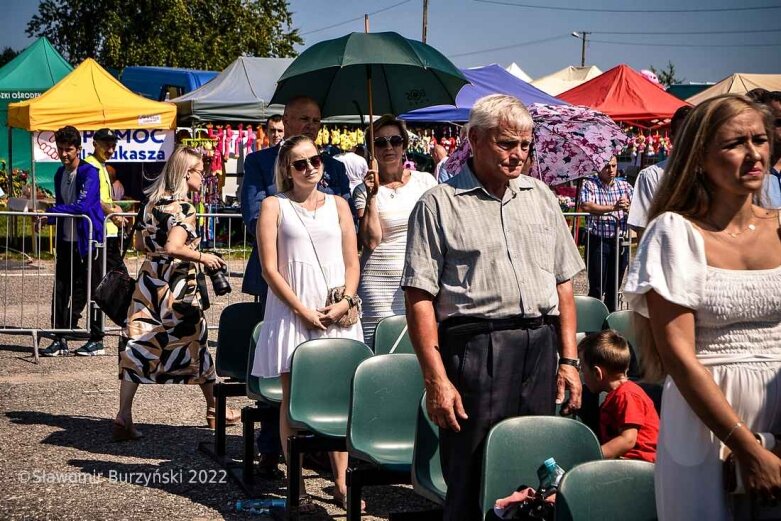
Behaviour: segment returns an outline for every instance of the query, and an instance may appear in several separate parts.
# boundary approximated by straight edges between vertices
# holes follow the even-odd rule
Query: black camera
[[[205,273],[210,277],[214,291],[217,296],[222,296],[231,292],[232,289],[226,276],[227,272],[227,266],[223,264],[220,268],[216,269],[205,268]],[[215,251],[209,251],[202,252],[214,255],[222,258],[222,255]]]

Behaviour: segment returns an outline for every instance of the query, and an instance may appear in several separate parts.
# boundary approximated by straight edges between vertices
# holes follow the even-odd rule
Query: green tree
[[[15,58],[19,53],[19,52],[9,47],[5,47],[0,54],[0,68]]]
[[[683,79],[679,79],[675,77],[676,70],[674,64],[669,60],[666,69],[660,69],[658,70],[651,65],[650,70],[656,75],[658,79],[661,84],[668,88],[672,85],[680,83],[686,81]]]
[[[54,46],[72,63],[78,63],[88,57],[94,58],[104,66],[119,69],[132,65],[164,66],[222,70],[239,56],[284,57],[296,56],[294,45],[303,43],[297,29],[292,29],[292,17],[287,0],[221,0],[217,3],[205,0],[99,0],[41,0],[38,13],[28,22],[26,33],[30,36],[47,36]]]

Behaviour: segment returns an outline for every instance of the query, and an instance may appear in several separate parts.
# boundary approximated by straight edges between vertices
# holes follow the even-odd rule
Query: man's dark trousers
[[[621,254],[617,264],[616,245],[616,237],[606,238],[590,233],[587,248],[589,291],[589,296],[603,300],[609,311],[613,313],[617,308],[617,293],[628,264],[628,247],[620,245]],[[618,266],[618,286],[616,282],[616,270]]]
[[[480,511],[479,498],[484,442],[491,427],[505,418],[527,415],[551,415],[555,413],[557,333],[554,324],[547,323],[530,328],[501,329],[507,322],[493,321],[490,327],[495,330],[474,333],[472,325],[459,324],[459,318],[443,321],[439,329],[440,351],[447,375],[460,394],[468,419],[458,421],[461,429],[458,433],[448,429],[440,429],[440,449],[444,478],[448,487],[444,515],[444,521],[464,520],[469,521],[484,519]]]
[[[52,304],[52,324],[55,329],[76,329],[87,301],[87,285],[91,284],[92,293],[101,281],[101,260],[95,249],[91,247],[92,263],[90,278],[88,281],[88,259],[79,255],[77,243],[58,240],[56,246],[55,279],[54,296]],[[90,340],[100,341],[104,336],[100,320],[96,312],[97,308],[87,307]],[[63,337],[65,333],[58,333],[54,336]]]

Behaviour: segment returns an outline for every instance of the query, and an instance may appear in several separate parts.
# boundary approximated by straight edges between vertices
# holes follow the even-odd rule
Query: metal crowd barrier
[[[88,334],[92,300],[90,283],[97,244],[90,239],[86,266],[85,283],[86,303],[79,320],[74,323],[73,316],[68,317],[66,327],[54,328],[54,319],[66,310],[57,309],[57,301],[54,297],[54,288],[63,273],[56,273],[57,255],[69,255],[70,271],[67,275],[68,290],[72,295],[74,287],[74,261],[79,254],[71,248],[67,252],[57,250],[58,239],[57,235],[60,228],[75,234],[77,220],[86,220],[89,236],[92,237],[92,223],[87,216],[56,213],[0,212],[0,330],[0,334],[29,334],[33,336],[34,356],[37,361],[40,336],[60,334]],[[52,225],[47,224],[48,219],[54,221]],[[83,327],[79,327],[79,322],[83,322]]]
[[[613,221],[619,231],[621,229],[618,217],[611,214],[596,216],[586,212],[565,212],[564,216],[570,226],[573,238],[578,246],[584,246],[582,257],[586,266],[586,285],[575,284],[576,294],[589,294],[590,288],[588,282],[588,276],[590,264],[589,251],[591,246],[590,219],[600,219],[604,221]],[[616,310],[627,307],[623,300],[621,290],[624,274],[619,273],[620,253],[610,260],[614,263],[614,279]],[[631,237],[617,233],[612,239],[615,243],[615,251],[620,252],[622,247],[630,248]],[[600,271],[600,284],[603,288],[605,282]],[[607,293],[604,298],[608,298]]]

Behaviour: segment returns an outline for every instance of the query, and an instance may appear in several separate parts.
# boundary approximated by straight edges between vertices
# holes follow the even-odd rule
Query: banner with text
[[[173,130],[162,130],[137,129],[133,130],[119,130],[115,131],[118,138],[115,152],[109,162],[150,162],[167,161],[174,149],[175,139]],[[54,131],[34,132],[34,161],[39,162],[60,162],[54,138]],[[81,155],[82,159],[94,151],[93,139],[94,131],[82,131],[82,148]]]

